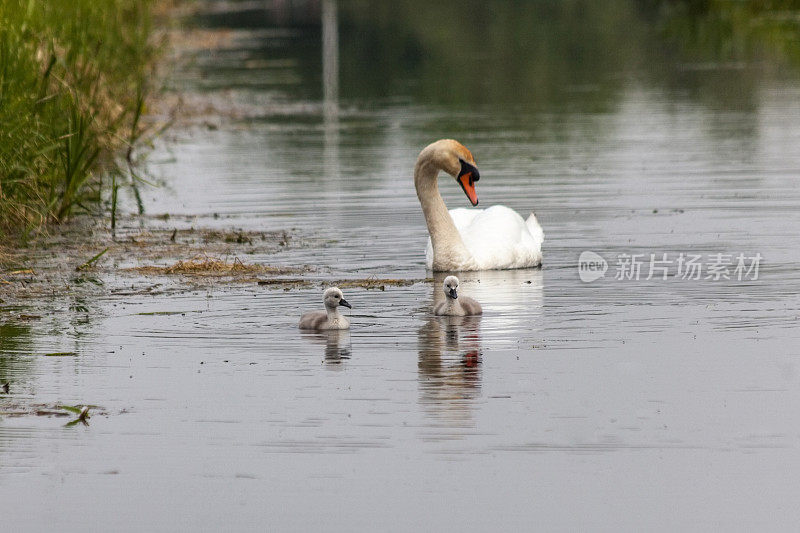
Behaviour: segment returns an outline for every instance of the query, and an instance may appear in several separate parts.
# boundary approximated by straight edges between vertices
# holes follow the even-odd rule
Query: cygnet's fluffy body
[[[463,296],[459,296],[457,291],[459,283],[458,277],[453,276],[449,276],[444,279],[443,288],[445,295],[445,300],[434,307],[434,315],[449,316],[465,316],[482,315],[482,310],[481,305],[475,300],[469,297]]]
[[[313,311],[305,313],[301,316],[299,324],[299,329],[318,330],[344,330],[349,329],[349,319],[339,312],[339,306],[352,307],[344,298],[341,290],[336,287],[331,287],[324,292],[323,299],[325,307],[325,311]]]

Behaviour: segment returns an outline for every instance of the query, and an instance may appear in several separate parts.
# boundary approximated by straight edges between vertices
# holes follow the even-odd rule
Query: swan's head
[[[470,151],[460,143],[451,139],[445,139],[434,142],[424,150],[432,150],[431,158],[443,170],[455,178],[473,206],[478,205],[478,199],[474,183],[480,179],[480,175],[473,157]]]
[[[326,308],[334,309],[340,305],[350,308],[352,308],[351,304],[345,300],[342,291],[336,287],[332,287],[325,290],[323,297],[324,304]]]
[[[457,290],[459,285],[459,281],[457,277],[452,275],[445,278],[443,284],[443,289],[446,297],[454,299],[458,299]]]

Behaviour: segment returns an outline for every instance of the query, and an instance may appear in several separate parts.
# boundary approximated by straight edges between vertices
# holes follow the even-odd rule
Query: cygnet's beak
[[[457,291],[455,288],[451,288],[449,291],[449,296],[454,299],[457,299]]]
[[[339,305],[344,306],[348,308],[352,309],[352,308],[351,304],[344,299],[343,298],[339,301]]]
[[[457,177],[457,181],[473,206],[478,205],[478,198],[474,183],[480,179],[480,175],[476,167],[462,160],[461,161],[461,169],[459,174]]]

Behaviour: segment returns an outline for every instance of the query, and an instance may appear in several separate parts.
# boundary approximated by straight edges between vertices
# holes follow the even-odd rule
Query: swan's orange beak
[[[478,198],[474,183],[479,180],[480,175],[477,169],[472,165],[462,160],[461,163],[461,170],[457,178],[459,184],[473,206],[478,206]]]

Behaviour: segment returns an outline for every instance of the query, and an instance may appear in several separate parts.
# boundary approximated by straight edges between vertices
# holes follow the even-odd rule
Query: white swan
[[[305,313],[301,316],[299,324],[299,329],[322,330],[344,330],[349,329],[349,320],[339,312],[338,307],[341,305],[352,309],[352,306],[344,299],[342,291],[336,287],[326,289],[323,295],[323,300],[326,311],[313,311]]]
[[[459,297],[457,291],[459,285],[459,281],[457,277],[452,275],[446,277],[443,283],[443,289],[445,296],[445,301],[435,305],[434,314],[442,316],[473,316],[482,314],[482,306],[475,300],[466,296]]]
[[[542,260],[541,245],[544,239],[544,233],[533,213],[525,220],[513,210],[504,206],[493,206],[485,210],[459,208],[448,211],[438,189],[438,172],[442,170],[454,177],[474,206],[479,203],[474,185],[480,176],[472,156],[468,149],[455,140],[443,139],[430,144],[421,151],[417,160],[414,173],[414,183],[427,225],[430,237],[426,252],[426,266],[435,271],[461,271],[526,268],[539,266]]]

